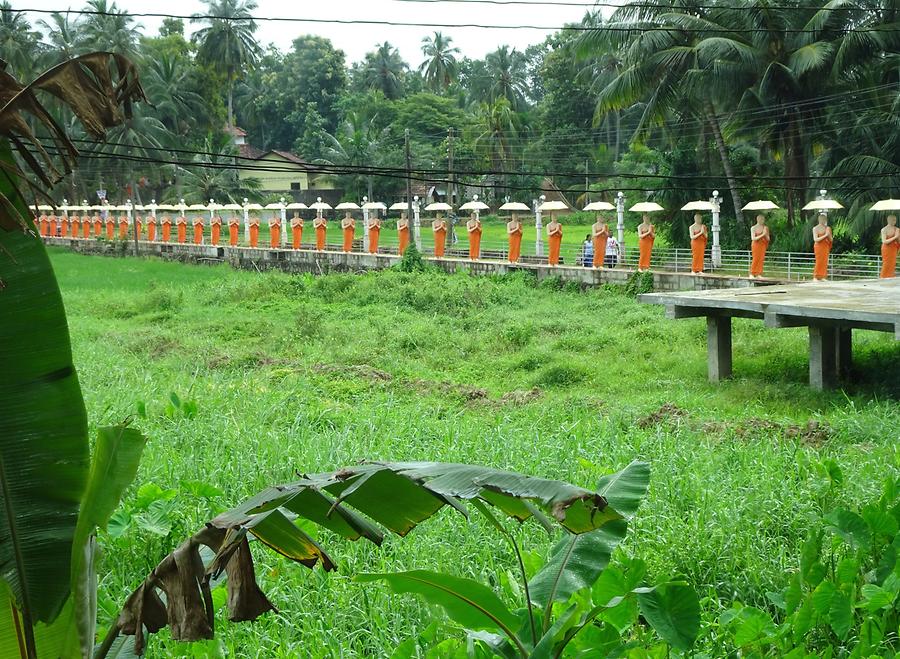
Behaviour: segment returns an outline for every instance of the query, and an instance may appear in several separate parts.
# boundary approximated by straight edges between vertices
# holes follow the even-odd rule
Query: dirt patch
[[[311,370],[316,373],[325,374],[331,374],[344,377],[360,378],[384,382],[392,380],[393,376],[386,372],[367,365],[346,365],[324,364],[314,364]]]
[[[816,446],[822,445],[830,439],[833,433],[832,429],[827,423],[812,419],[808,420],[805,424],[784,424],[763,418],[754,417],[732,424],[721,422],[706,422],[701,427],[702,431],[708,434],[720,435],[730,429],[738,439],[752,439],[764,436],[782,436],[789,439],[796,439],[805,444]]]
[[[791,438],[797,438],[803,443],[818,447],[828,441],[831,437],[833,432],[831,427],[826,423],[811,419],[804,426],[790,425],[785,428],[785,436]]]
[[[536,386],[529,390],[517,390],[506,393],[499,400],[500,404],[505,405],[524,405],[539,399],[543,396],[543,391]]]
[[[410,383],[418,390],[429,393],[458,397],[468,402],[483,401],[488,400],[489,396],[487,390],[469,385],[444,381],[440,382],[421,380],[414,380]]]
[[[688,413],[674,404],[668,403],[658,409],[657,411],[639,419],[636,423],[638,428],[644,429],[667,423],[676,423],[687,416]]]

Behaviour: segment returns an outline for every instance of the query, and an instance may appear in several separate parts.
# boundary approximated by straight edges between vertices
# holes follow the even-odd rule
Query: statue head
[[[827,223],[827,215],[824,213],[819,213],[817,217],[817,221],[820,226],[825,226]]]
[[[703,223],[703,219],[701,214],[699,213],[695,213],[693,217],[694,221],[698,224],[702,224]]]
[[[756,223],[761,226],[765,224],[766,219],[764,215],[760,214],[759,213],[756,217]]]
[[[897,223],[897,216],[893,214],[889,215],[888,215],[886,219],[889,226],[895,226]]]

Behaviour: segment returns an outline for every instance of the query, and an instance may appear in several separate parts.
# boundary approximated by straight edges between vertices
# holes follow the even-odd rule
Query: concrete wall
[[[400,258],[395,254],[380,254],[374,255],[358,252],[342,253],[338,245],[329,245],[330,251],[323,251],[237,247],[150,242],[139,241],[139,254],[188,263],[227,263],[236,268],[255,270],[277,269],[287,272],[321,274],[340,272],[355,273],[388,268],[396,264]],[[566,282],[575,282],[585,287],[601,285],[605,283],[625,284],[634,271],[625,269],[596,269],[580,267],[551,266],[531,263],[512,264],[496,261],[472,261],[460,258],[433,259],[426,256],[426,260],[449,273],[466,272],[475,275],[492,275],[523,271],[533,273],[538,280],[554,277]],[[755,280],[739,277],[708,275],[694,275],[659,271],[653,273],[653,283],[655,291],[676,291],[736,288],[783,283],[772,279]],[[117,256],[130,256],[133,252],[133,242],[46,237],[45,244],[67,248],[78,253]]]

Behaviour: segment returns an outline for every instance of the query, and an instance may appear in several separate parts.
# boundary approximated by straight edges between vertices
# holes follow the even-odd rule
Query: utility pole
[[[590,198],[589,181],[589,159],[585,158],[585,205],[589,204],[591,200]]]
[[[404,134],[405,140],[406,172],[407,173],[406,180],[407,210],[407,222],[411,224],[413,215],[413,204],[411,182],[411,165],[410,142],[410,134],[409,129],[406,129]]]
[[[454,130],[451,126],[448,130],[448,186],[447,203],[453,206],[455,202],[455,187],[454,164]],[[447,215],[450,220],[449,225],[449,244],[452,245],[456,243],[455,228],[455,224],[453,221],[453,211]]]

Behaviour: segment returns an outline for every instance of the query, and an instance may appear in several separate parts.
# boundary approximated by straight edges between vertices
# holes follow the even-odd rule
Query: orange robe
[[[63,216],[61,223],[61,233],[62,237],[68,237],[70,232],[70,221],[68,216]]]
[[[508,235],[509,247],[508,261],[512,263],[516,263],[520,260],[521,253],[522,233],[521,228],[517,231]]]
[[[49,220],[45,215],[41,215],[39,219],[39,225],[40,235],[45,237],[49,236]]]
[[[398,229],[398,238],[399,242],[398,247],[398,252],[402,257],[409,243],[410,232],[408,224],[404,227]]]
[[[352,226],[347,227],[343,227],[343,251],[348,252],[352,251],[352,246],[354,238],[355,232],[355,227],[351,225]]]
[[[229,234],[229,246],[234,247],[238,245],[239,237],[239,224],[235,222],[229,222],[228,226]]]
[[[643,270],[649,270],[651,262],[651,255],[655,237],[652,235],[648,235],[639,239],[639,256],[638,269]]]
[[[203,243],[204,226],[202,222],[195,222],[193,225],[193,243],[198,245]]]
[[[102,219],[98,216],[93,216],[93,236],[100,236],[102,232]]]
[[[79,216],[76,215],[71,217],[71,231],[72,237],[76,238],[80,238],[81,230],[81,221]]]
[[[750,276],[762,276],[766,254],[769,243],[769,239],[765,237],[751,242],[751,259]]]
[[[326,239],[326,235],[327,227],[324,223],[320,225],[315,227],[316,237],[316,250],[321,251],[325,250]]]
[[[292,249],[300,249],[301,245],[302,239],[303,226],[299,224],[292,224]]]
[[[56,216],[51,215],[48,219],[48,228],[50,236],[57,236],[57,220]]]
[[[708,241],[708,237],[702,234],[700,236],[691,240],[692,261],[691,268],[691,273],[698,273],[704,271],[705,253]]]
[[[249,229],[249,233],[250,247],[255,249],[258,245],[259,233],[259,223],[250,221]]]
[[[177,233],[177,242],[182,244],[186,242],[186,229],[187,227],[186,222],[180,221],[176,221]]]
[[[269,228],[270,232],[270,246],[273,248],[277,248],[281,246],[281,227],[280,222],[270,224]]]
[[[380,236],[381,226],[379,225],[370,225],[368,230],[369,236],[369,252],[372,254],[376,254],[378,250],[378,245]]]
[[[83,238],[90,238],[91,234],[91,219],[87,216],[82,217],[82,232]]]
[[[828,272],[828,261],[831,250],[833,240],[830,238],[826,238],[818,242],[814,243],[815,267],[814,265],[813,276],[816,279],[823,279],[827,278]]]
[[[446,241],[447,229],[444,228],[434,230],[434,253],[435,257],[440,258],[444,257]]]
[[[221,236],[221,221],[217,219],[211,221],[211,244],[215,246],[219,245]]]
[[[548,237],[548,261],[549,265],[558,265],[560,256],[562,236],[561,232],[556,234],[550,234]]]
[[[606,253],[606,248],[609,236],[605,233],[598,237],[592,237],[593,247],[592,266],[595,268],[602,268],[604,264],[604,260]]]
[[[156,242],[157,226],[157,221],[154,216],[150,216],[147,221],[147,237],[148,241],[152,242]]]
[[[161,223],[162,241],[166,243],[170,242],[171,236],[171,220],[168,218],[164,218]]]
[[[136,215],[133,220],[135,223],[137,235],[137,239],[140,240],[142,239],[143,229],[143,222],[141,217]]]
[[[106,227],[106,238],[111,241],[114,237],[114,221],[112,217],[108,217],[105,223]]]
[[[880,278],[892,278],[896,276],[896,267],[898,252],[900,249],[900,244],[896,241],[887,245],[882,244],[881,250],[882,260],[882,265],[880,273]]]
[[[476,229],[468,232],[469,238],[469,258],[476,261],[480,256],[480,246],[482,233],[482,229],[480,227]]]
[[[127,217],[123,216],[119,218],[119,238],[122,240],[126,240],[128,233],[128,224]]]

